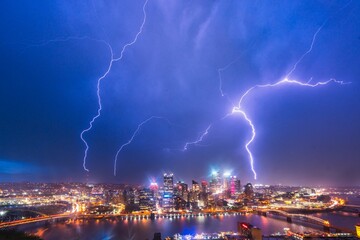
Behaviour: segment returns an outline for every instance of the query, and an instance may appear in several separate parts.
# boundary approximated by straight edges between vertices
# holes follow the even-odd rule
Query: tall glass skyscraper
[[[174,193],[173,175],[172,173],[170,174],[165,173],[164,176],[164,188],[162,206],[164,211],[169,211],[167,212],[173,211],[174,205],[173,197]]]

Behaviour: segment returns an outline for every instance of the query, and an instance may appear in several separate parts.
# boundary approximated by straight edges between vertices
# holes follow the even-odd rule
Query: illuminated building
[[[303,188],[300,190],[300,194],[304,195],[305,196],[313,196],[317,193],[316,192],[314,189],[310,188]]]
[[[360,238],[360,223],[355,226],[356,230],[357,237]]]
[[[153,193],[153,191],[147,188],[144,188],[139,191],[139,206],[140,210],[145,211],[152,211],[156,210],[155,199]]]
[[[184,199],[185,200],[189,199],[188,198],[188,185],[185,183],[181,181],[177,182],[174,188],[174,196],[178,196]]]
[[[104,190],[105,201],[107,204],[111,203],[115,197],[116,196],[116,192],[113,190],[106,190],[105,192]]]
[[[230,181],[231,179],[230,172],[225,172],[223,175],[223,187],[222,185],[223,190],[230,190]]]
[[[199,183],[193,180],[192,181],[192,190],[195,192],[199,192],[200,190],[200,188]]]
[[[173,199],[174,193],[173,174],[166,174],[165,172],[163,182],[164,185],[163,188],[163,193],[162,206],[165,212],[166,211],[172,211],[174,207],[174,203]]]
[[[260,228],[255,227],[252,225],[248,223],[244,222],[238,222],[238,232],[247,237],[251,239],[257,240],[261,240],[262,238],[262,232]]]
[[[138,204],[139,200],[138,201],[138,196],[137,189],[130,187],[128,187],[124,189],[124,193],[123,193],[125,204],[130,205]]]
[[[185,210],[187,207],[187,201],[182,198],[178,196],[177,195],[174,199],[174,203],[176,211],[177,210]]]
[[[93,187],[91,191],[91,192],[92,195],[96,195],[100,196],[104,194],[104,189],[101,187]]]
[[[208,182],[204,180],[201,182],[201,190],[203,193],[207,193],[208,191]]]
[[[174,187],[174,205],[176,210],[185,210],[187,207],[189,198],[188,185],[185,183],[181,181],[180,181],[176,183]]]
[[[239,178],[238,180],[236,176],[231,176],[230,179],[229,188],[231,197],[235,197],[239,195],[241,192],[241,182]]]
[[[199,200],[198,205],[200,207],[207,207],[209,203],[209,193],[205,192],[200,192],[199,196]]]
[[[253,187],[251,183],[247,183],[245,186],[244,192],[246,196],[246,197],[251,198],[253,197],[254,193]]]
[[[201,183],[201,191],[199,195],[199,202],[198,206],[201,207],[207,207],[209,203],[209,197],[208,186],[208,182],[204,180]]]
[[[154,205],[153,210],[155,211],[159,209],[160,201],[161,197],[159,191],[159,187],[157,183],[156,182],[152,182],[149,187],[152,194],[152,196],[154,200]]]
[[[215,194],[223,192],[222,191],[222,184],[220,174],[219,172],[213,171],[212,174],[212,178],[210,182],[210,189],[211,193]]]
[[[157,183],[156,182],[152,182],[150,185],[150,190],[152,190],[154,192],[158,192],[159,188]]]
[[[189,201],[191,205],[192,210],[193,209],[197,209],[198,207],[199,195],[199,191],[197,191],[191,190],[189,193]]]

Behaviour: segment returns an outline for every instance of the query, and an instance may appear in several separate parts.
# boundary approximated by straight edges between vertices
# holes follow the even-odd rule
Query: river
[[[224,231],[237,231],[237,222],[247,222],[262,229],[263,235],[269,235],[278,232],[283,233],[283,228],[289,228],[293,231],[300,232],[314,231],[314,229],[323,230],[319,227],[303,223],[288,223],[282,219],[261,216],[254,214],[249,214],[245,215],[211,216],[186,217],[171,219],[160,219],[152,220],[148,219],[136,220],[114,220],[110,219],[94,220],[73,220],[65,222],[52,224],[47,226],[42,223],[22,226],[18,229],[36,234],[45,240],[121,240],[125,239],[138,240],[152,239],[155,232],[161,232],[163,238],[167,236],[172,236],[177,233],[183,234],[210,233]],[[328,221],[333,225],[355,231],[354,225],[360,222],[360,218],[358,214],[341,212],[322,212],[324,213],[311,214]]]
[[[237,231],[237,222],[248,222],[262,229],[263,235],[268,235],[277,232],[282,232],[285,227],[297,232],[312,231],[310,226],[305,227],[295,223],[288,223],[284,220],[261,216],[254,214],[246,214],[248,215],[208,216],[191,217],[189,218],[184,217],[175,219],[160,219],[152,220],[148,219],[138,220],[113,220],[109,219],[95,220],[82,220],[68,221],[64,223],[55,223],[45,227],[44,224],[37,224],[21,227],[20,230],[24,230],[28,232],[35,233],[45,240],[74,240],[78,239],[85,240],[91,240],[130,239],[137,240],[152,239],[154,232],[161,232],[163,237],[172,236],[177,233],[183,234],[210,233],[224,231]]]

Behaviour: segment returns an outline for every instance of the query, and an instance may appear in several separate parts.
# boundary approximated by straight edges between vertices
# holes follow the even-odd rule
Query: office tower
[[[201,190],[203,193],[207,193],[208,191],[208,182],[204,180],[201,182]]]
[[[251,198],[253,197],[254,193],[253,187],[251,183],[247,183],[245,186],[244,192],[246,196],[246,197]]]
[[[193,180],[192,181],[192,191],[197,192],[201,191],[200,190],[200,186],[199,183]]]
[[[231,176],[230,179],[229,184],[229,188],[231,196],[231,197],[235,197],[239,195],[241,192],[241,182],[239,178],[238,180],[236,176]]]
[[[155,198],[154,198],[152,190],[151,190],[147,188],[141,188],[139,192],[139,206],[141,211],[154,211],[155,209]]]
[[[164,176],[164,180],[163,199],[162,204],[163,210],[169,212],[173,211],[174,205],[173,197],[174,195],[173,175],[174,174],[169,174],[165,173]]]
[[[212,178],[210,182],[210,189],[211,193],[216,194],[221,193],[222,191],[222,183],[220,175],[220,173],[215,171],[213,172],[212,173]]]

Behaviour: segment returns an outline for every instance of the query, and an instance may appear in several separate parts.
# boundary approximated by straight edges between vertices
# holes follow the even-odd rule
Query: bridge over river
[[[311,224],[314,225],[322,227],[325,232],[329,232],[333,231],[339,233],[351,233],[355,234],[354,231],[331,225],[329,221],[321,218],[310,215],[305,214],[301,214],[289,213],[282,210],[276,209],[260,209],[262,210],[257,210],[258,214],[266,217],[268,216],[270,217],[276,215],[274,216],[279,216],[284,217],[285,220],[290,223],[294,221],[301,222],[306,222]]]
[[[30,218],[24,219],[8,222],[4,222],[0,223],[0,228],[14,227],[27,224],[41,222],[48,222],[61,221],[69,219],[101,219],[110,218],[118,220],[130,220],[151,219],[168,218],[170,219],[186,217],[186,218],[202,216],[219,216],[234,215],[245,214],[247,211],[230,211],[228,212],[217,212],[195,213],[173,213],[151,214],[142,213],[136,214],[91,214],[71,213],[67,213],[52,215],[42,215],[34,218]],[[294,222],[292,221],[310,223],[310,224],[323,227],[324,232],[353,233],[353,231],[335,226],[330,224],[330,222],[324,219],[310,215],[302,214],[289,213],[282,210],[276,209],[257,209],[256,212],[260,215],[267,217],[279,216],[288,222]]]
[[[150,214],[146,213],[132,214],[90,214],[72,213],[68,213],[52,215],[47,215],[41,214],[40,216],[33,218],[29,218],[17,220],[9,222],[4,222],[0,223],[0,228],[14,227],[27,224],[41,222],[47,222],[63,220],[72,219],[100,219],[111,218],[119,220],[131,220],[150,219],[154,219],[167,218],[172,219],[184,217],[191,218],[189,217],[210,216],[216,216],[235,215],[244,214],[248,211],[230,211],[228,212],[215,212],[193,213],[172,213]]]
[[[356,205],[346,204],[347,205],[343,205],[341,209],[341,211],[355,213],[357,213],[360,218],[360,205]]]

